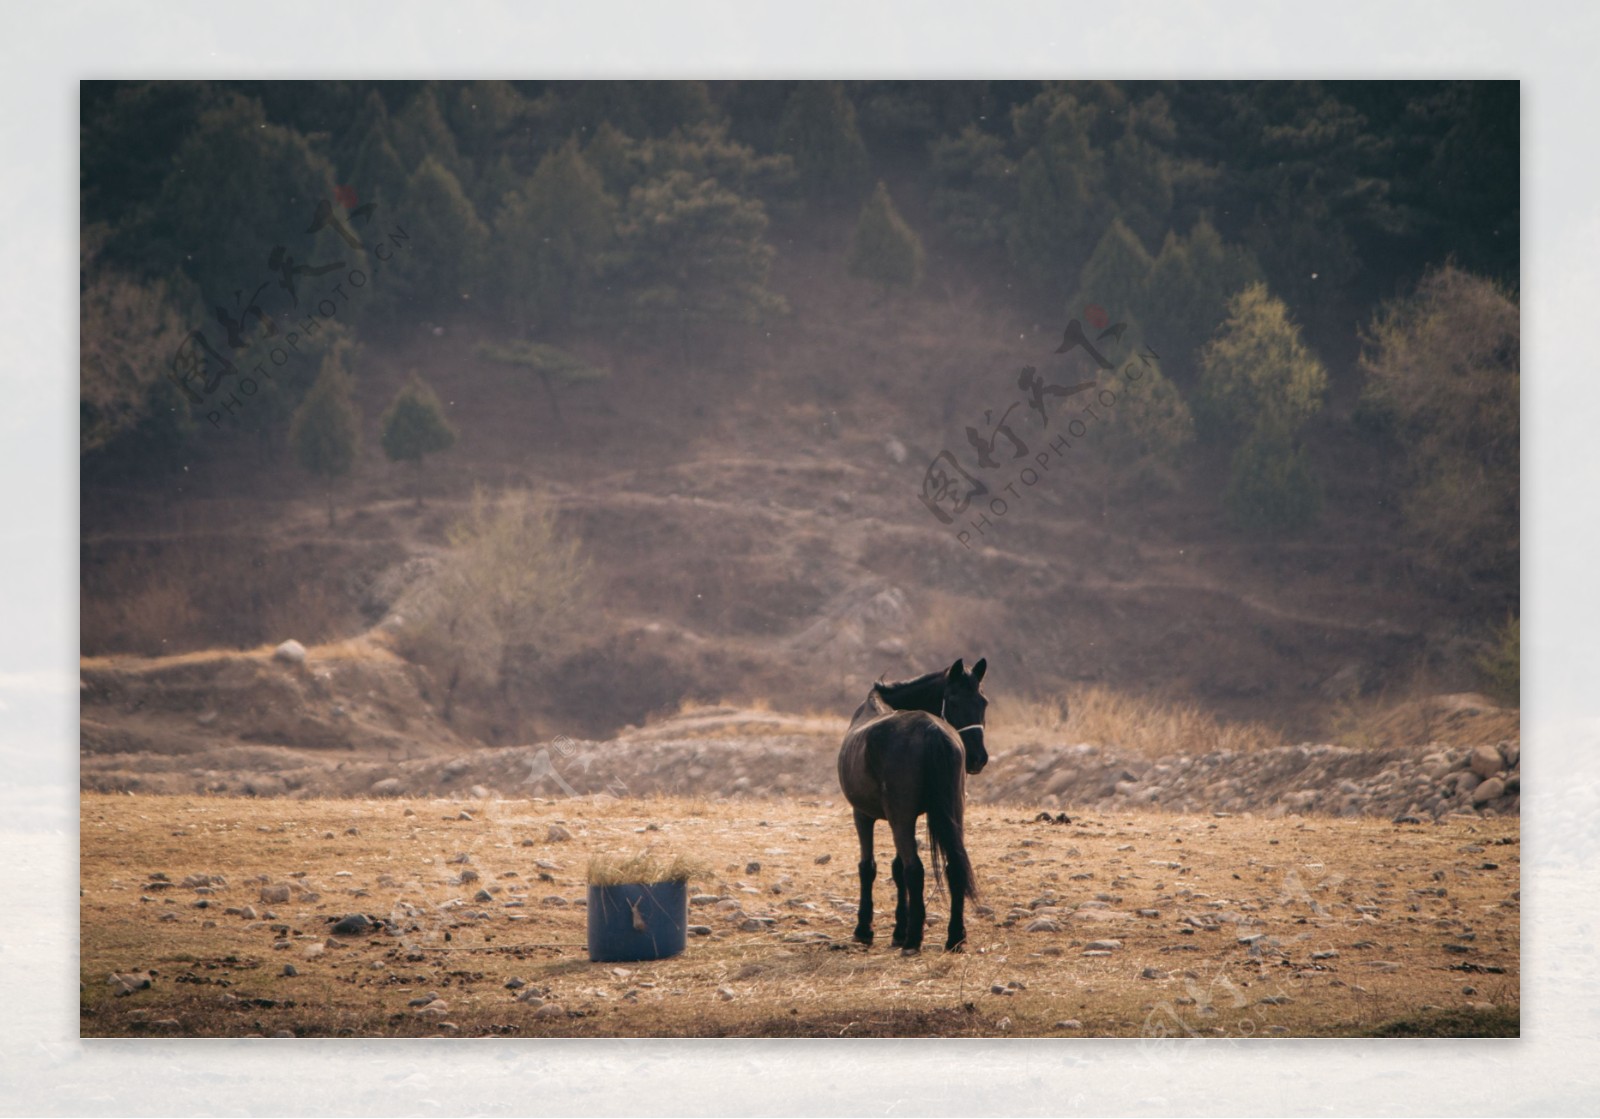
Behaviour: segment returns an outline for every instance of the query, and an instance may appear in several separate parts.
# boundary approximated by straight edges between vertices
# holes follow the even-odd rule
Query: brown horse
[[[889,824],[897,854],[891,867],[898,894],[892,943],[908,956],[920,952],[925,927],[924,868],[917,849],[916,820],[926,813],[935,879],[948,878],[951,907],[945,950],[959,952],[965,940],[964,901],[977,895],[963,836],[964,774],[978,774],[988,761],[982,733],[987,701],[978,688],[987,666],[981,658],[968,674],[959,658],[948,670],[898,684],[875,684],[853,717],[838,758],[840,785],[853,810],[861,848],[859,874],[861,890],[855,941],[872,944],[872,887],[878,870],[873,856],[875,821],[885,819]]]

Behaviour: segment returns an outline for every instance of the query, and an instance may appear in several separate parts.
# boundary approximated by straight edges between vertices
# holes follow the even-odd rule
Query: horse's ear
[[[960,679],[964,674],[964,662],[962,658],[958,658],[948,670],[945,675],[947,682]]]
[[[980,683],[986,671],[986,658],[981,658],[975,664],[972,671],[972,678],[975,685]]]

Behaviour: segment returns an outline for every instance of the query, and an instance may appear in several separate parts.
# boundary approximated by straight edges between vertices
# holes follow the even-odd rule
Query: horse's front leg
[[[874,856],[874,834],[875,822],[873,818],[859,811],[855,811],[854,818],[859,840],[861,856],[858,866],[860,885],[860,898],[858,908],[858,920],[853,936],[855,941],[869,946],[873,941],[872,923],[873,919],[872,891],[877,872]]]

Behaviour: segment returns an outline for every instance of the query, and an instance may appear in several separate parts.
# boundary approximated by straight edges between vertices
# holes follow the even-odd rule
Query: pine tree
[[[417,508],[422,508],[421,468],[424,456],[448,450],[455,444],[458,434],[446,417],[443,406],[434,391],[415,372],[409,376],[381,418],[381,445],[390,462],[409,461],[414,464],[416,485],[415,493]]]
[[[1147,320],[1159,332],[1167,368],[1174,380],[1186,387],[1193,386],[1198,376],[1199,350],[1226,318],[1228,299],[1260,277],[1260,269],[1246,249],[1225,245],[1215,228],[1203,218],[1184,237],[1169,232],[1148,276],[1146,296]]]
[[[507,311],[521,326],[566,327],[593,301],[593,285],[614,234],[617,204],[605,189],[600,175],[584,158],[573,139],[543,159],[523,191],[507,194],[495,219],[496,251]]]
[[[1078,287],[1067,308],[1067,318],[1082,317],[1084,307],[1093,304],[1101,305],[1116,322],[1145,318],[1145,291],[1152,260],[1136,234],[1119,219],[1114,219],[1101,237],[1079,275]]]
[[[924,250],[920,240],[906,223],[894,206],[885,183],[880,180],[861,212],[850,248],[848,265],[850,274],[880,284],[886,297],[893,286],[912,290],[920,284],[923,272]]]
[[[360,414],[354,402],[350,378],[344,364],[347,350],[339,348],[325,356],[317,380],[296,411],[291,426],[290,439],[297,461],[307,471],[325,480],[327,491],[329,527],[335,524],[333,482],[351,472],[358,456],[360,444]]]
[[[856,125],[855,110],[842,84],[837,82],[802,81],[790,98],[779,126],[777,148],[793,157],[803,192],[814,202],[830,206],[853,201],[864,187],[868,177],[868,154]]]
[[[697,181],[689,172],[675,170],[641,184],[631,192],[619,229],[619,251],[613,261],[615,284],[624,290],[626,307],[635,323],[675,324],[684,332],[695,322],[757,322],[765,315],[785,313],[788,304],[766,286],[775,251],[764,238],[768,220],[760,201],[742,198],[710,179]]]
[[[1321,408],[1328,378],[1320,361],[1301,341],[1299,329],[1288,317],[1287,308],[1260,283],[1251,284],[1228,302],[1228,318],[1203,351],[1198,415],[1203,431],[1213,438],[1235,441],[1230,482],[1223,501],[1236,522],[1249,529],[1292,530],[1312,523],[1321,507],[1321,489],[1299,439],[1300,428]]]
[[[490,233],[454,175],[442,163],[430,156],[425,158],[408,181],[401,215],[395,219],[410,237],[404,250],[397,249],[376,280],[371,304],[381,303],[389,314],[414,320],[432,316],[444,317],[475,296],[483,275]]]
[[[1068,94],[1048,90],[1015,117],[1018,140],[1026,152],[1018,166],[1018,206],[1008,233],[1008,248],[1011,259],[1037,282],[1068,291],[1113,213],[1104,185],[1104,156],[1090,144],[1091,111]]]
[[[1198,415],[1204,432],[1219,438],[1237,438],[1268,434],[1293,436],[1321,407],[1328,377],[1322,364],[1301,339],[1300,329],[1289,318],[1287,306],[1258,282],[1248,286],[1227,302],[1228,317],[1203,351]]]

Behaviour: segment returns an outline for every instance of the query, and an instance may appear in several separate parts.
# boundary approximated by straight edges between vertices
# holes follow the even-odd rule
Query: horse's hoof
[[[952,943],[947,943],[944,950],[948,953],[961,953],[965,951],[965,940]]]
[[[903,947],[900,953],[902,957],[909,957],[918,956],[922,953],[920,947]]]
[[[870,931],[863,932],[858,929],[853,935],[854,941],[863,945],[871,947],[874,937],[873,933]]]
[[[902,936],[896,936],[891,939],[891,947],[896,948],[903,947],[906,939]]]

